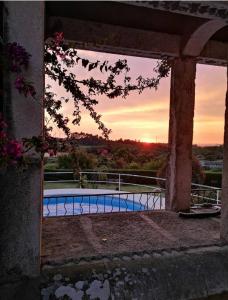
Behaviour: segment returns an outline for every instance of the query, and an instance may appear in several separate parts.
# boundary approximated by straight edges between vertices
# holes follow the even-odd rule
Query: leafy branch
[[[49,41],[45,46],[45,54],[44,58],[45,64],[45,74],[51,79],[55,81],[69,93],[74,102],[74,109],[72,113],[73,119],[72,124],[79,124],[81,119],[80,105],[85,107],[102,132],[106,139],[111,131],[104,124],[101,119],[101,115],[96,112],[95,107],[98,103],[97,97],[103,95],[110,99],[119,97],[126,98],[130,92],[135,91],[141,93],[146,89],[157,89],[161,79],[169,75],[170,68],[170,64],[168,60],[163,60],[159,62],[154,70],[157,76],[150,78],[144,78],[140,75],[133,84],[132,79],[129,75],[130,69],[126,60],[119,60],[112,65],[107,61],[102,62],[97,60],[93,62],[79,56],[77,50],[73,49],[72,44],[64,42],[63,33],[56,33],[55,38]],[[67,135],[71,134],[68,125],[69,119],[65,120],[63,115],[56,113],[61,108],[63,100],[58,99],[55,94],[50,95],[50,92],[45,92],[45,107],[59,128],[61,128]],[[79,79],[79,77],[70,71],[71,67],[80,66],[84,68],[89,72],[97,68],[102,74],[107,75],[105,79],[101,80],[90,77],[86,79]],[[118,78],[123,74],[123,81],[121,85],[116,82]],[[70,101],[67,98],[65,102]],[[53,105],[55,108],[53,111]]]

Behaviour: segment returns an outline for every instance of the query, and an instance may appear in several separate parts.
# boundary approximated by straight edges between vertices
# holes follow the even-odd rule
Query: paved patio
[[[161,211],[154,211],[152,212],[137,212],[119,213],[75,216],[71,217],[58,217],[44,218],[43,222],[42,243],[42,263],[61,263],[73,259],[102,255],[111,255],[125,253],[133,253],[145,251],[160,251],[166,249],[182,249],[184,248],[220,244],[219,236],[220,222],[220,218],[194,219],[181,219],[175,212]]]

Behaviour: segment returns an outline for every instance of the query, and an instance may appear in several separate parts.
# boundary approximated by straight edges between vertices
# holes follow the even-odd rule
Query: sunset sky
[[[126,99],[119,98],[112,100],[100,97],[96,110],[102,114],[105,125],[113,131],[109,137],[113,139],[126,138],[139,140],[149,142],[167,142],[168,138],[169,100],[170,77],[162,80],[157,91],[151,90],[146,90],[140,95],[133,93]],[[223,143],[223,133],[226,85],[226,68],[202,65],[197,65],[196,88],[196,102],[194,124],[194,143],[201,144],[219,144]],[[77,53],[82,57],[87,58],[92,61],[100,60],[101,61],[108,60],[113,63],[117,60],[126,58],[131,69],[130,74],[134,79],[139,75],[146,77],[153,77],[153,69],[156,65],[157,60],[134,57],[129,57],[81,50]],[[71,125],[72,131],[82,131],[95,134],[99,133],[96,125],[87,113],[82,108],[82,119],[80,127]],[[80,67],[76,67],[73,72],[83,79],[88,77],[88,72],[84,69]],[[65,96],[64,90],[55,84],[51,83],[54,92],[61,96]],[[64,114],[70,116],[72,109],[72,105],[66,104],[63,110]],[[89,75],[101,78],[100,72],[96,71],[91,71]],[[54,136],[62,136],[61,132],[55,128]]]

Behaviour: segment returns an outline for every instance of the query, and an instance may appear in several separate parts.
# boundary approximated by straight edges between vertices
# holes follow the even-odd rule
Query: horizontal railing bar
[[[50,175],[59,174],[74,174],[74,172],[70,171],[64,171],[62,172],[44,172],[45,175],[52,174]]]
[[[75,182],[79,182],[79,180],[56,180],[54,181],[43,181],[46,183],[60,183]]]
[[[104,181],[100,180],[102,181],[98,180],[88,180],[85,182],[90,183],[99,183],[114,184],[118,184],[118,182],[114,181]],[[122,185],[131,185],[144,187],[153,188],[158,188],[162,189],[162,188],[154,186],[144,185],[137,184],[133,183],[125,182],[121,182]]]
[[[154,195],[160,194],[160,191],[156,192],[119,192],[115,193],[95,194],[70,194],[52,195],[48,195],[43,197],[46,198],[53,198],[70,197],[86,197],[91,196],[89,197],[98,196],[117,196],[132,195],[151,194],[156,194]]]
[[[80,180],[63,180],[59,179],[61,180],[55,180],[49,181],[51,180],[45,180],[46,183],[59,183],[76,182],[80,182]],[[96,180],[87,180],[88,183],[94,183],[92,182],[99,183],[116,184],[118,184],[118,181],[102,181]],[[121,184],[125,185],[129,184],[128,185],[142,186],[143,187],[156,188],[156,186],[142,185],[134,183],[128,182],[122,182],[121,180]],[[192,191],[208,191],[208,189],[192,189]],[[216,188],[210,187],[215,191],[219,191],[222,189],[220,188]],[[160,188],[159,186],[158,188]]]
[[[131,185],[135,186],[144,187],[152,189],[161,189],[159,190],[164,191],[166,190],[160,187],[155,186],[143,185],[127,182],[121,182],[122,185]],[[57,180],[55,181],[45,181],[45,183],[74,183],[78,183],[81,181],[77,180]],[[118,182],[114,181],[105,181],[87,180],[86,183],[104,183],[108,185],[109,184],[114,184],[118,185]]]
[[[137,177],[151,179],[160,180],[165,181],[167,179],[163,178],[155,177],[140,175],[129,174],[121,173],[110,173],[106,172],[108,173],[104,172],[87,172],[82,171],[82,172],[79,173],[82,174],[93,174],[108,175],[124,176]]]
[[[200,184],[192,183],[192,186],[196,186],[203,187],[215,190],[221,190],[221,188],[211,186],[205,185]]]
[[[164,178],[156,177],[141,175],[132,174],[120,173],[103,172],[99,172],[91,171],[92,172],[86,171],[81,171],[83,172],[79,172],[79,174],[90,174],[107,175],[122,176],[126,176],[144,178],[156,180],[166,181],[166,179]],[[203,187],[214,190],[221,190],[221,188],[205,185],[193,183],[190,185],[194,186]],[[74,174],[74,172],[66,171],[64,172],[48,172],[44,173],[45,175],[68,174]],[[53,182],[51,181],[44,181],[47,182]],[[75,179],[74,181],[76,181]],[[132,184],[131,182],[130,184]]]
[[[159,187],[155,186],[143,185],[133,183],[125,182],[121,182],[122,185],[131,185],[144,187],[153,188],[158,188],[162,190],[166,190]]]
[[[219,190],[211,189],[213,190],[208,189],[204,188],[206,189],[191,189],[191,191],[207,191],[211,193],[214,192],[214,193],[218,191],[221,191]]]
[[[214,201],[218,202],[216,201],[220,201],[222,200],[217,200],[217,199],[204,196],[196,194],[191,194],[192,197],[201,198],[210,200]]]

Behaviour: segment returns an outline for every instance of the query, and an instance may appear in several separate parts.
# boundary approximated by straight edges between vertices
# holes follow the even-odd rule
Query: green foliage
[[[44,181],[49,181],[66,180],[74,180],[74,178],[73,174],[72,174],[57,172],[54,174],[50,171],[48,172],[45,171],[44,176]],[[71,171],[73,170],[60,170],[65,172],[68,171],[73,172]]]
[[[132,162],[128,165],[129,169],[134,169],[132,170],[139,169],[140,169],[140,165],[136,162],[132,161],[134,162]]]
[[[221,145],[219,146],[207,146],[201,147],[197,146],[193,146],[193,154],[199,158],[202,159],[207,160],[211,160],[211,161],[215,160],[219,160],[223,159],[223,146]]]
[[[58,164],[59,168],[69,169],[80,170],[89,169],[93,169],[97,167],[97,159],[94,155],[83,150],[75,150],[69,154],[59,156],[58,159]]]
[[[46,171],[50,170],[51,171],[55,171],[58,167],[58,163],[54,162],[49,162],[44,165],[44,170]]]
[[[205,180],[205,174],[203,169],[200,164],[199,160],[194,156],[193,155],[192,164],[192,182],[195,183],[203,184]]]
[[[157,170],[161,168],[164,162],[164,160],[162,159],[153,159],[143,164],[143,169],[148,170]]]
[[[205,171],[205,180],[204,184],[206,185],[218,187],[221,187],[222,181],[222,172]]]
[[[62,156],[58,158],[58,167],[65,171],[64,169],[70,169],[70,171],[90,171],[95,171],[117,173],[124,173],[156,177],[165,177],[165,173],[161,172],[162,167],[166,160],[168,149],[167,144],[144,144],[136,141],[128,140],[122,140],[115,141],[109,140],[107,141],[100,137],[82,133],[74,135],[75,143],[81,144],[77,149],[74,155],[70,154]],[[194,158],[193,161],[193,175],[192,182],[221,187],[221,172],[209,171],[204,171],[200,165],[198,159]],[[215,159],[221,157],[222,147],[200,147],[194,146],[194,151],[200,153],[200,157],[204,158],[204,155],[212,155],[213,150],[216,152]],[[54,170],[55,164],[54,158],[48,158],[47,164],[45,171]],[[146,180],[140,179],[142,184],[151,184]],[[133,183],[134,179],[129,177],[127,180]],[[62,179],[73,179],[72,175],[67,177]],[[77,172],[74,177],[78,179],[79,175]],[[97,180],[106,179],[96,177]],[[91,177],[88,177],[88,179],[95,179]],[[56,175],[58,180],[59,176],[60,175]]]
[[[200,164],[198,159],[197,158],[193,156],[192,163],[192,182],[195,183],[203,184],[205,180],[205,174]],[[159,170],[158,169],[157,176],[160,177],[165,178],[166,176],[168,164],[168,157],[167,157],[163,160],[163,164]]]
[[[97,171],[104,172],[114,173],[129,174],[145,176],[155,177],[159,175],[157,170],[152,170],[130,169],[106,169],[108,168],[102,169],[102,168]],[[212,186],[221,187],[222,173],[220,172],[214,173],[216,172],[205,171],[205,177],[204,184],[207,185]],[[46,170],[45,173],[44,177],[45,181],[60,180],[73,180],[74,178],[73,174],[50,174]],[[127,181],[133,183],[150,184],[156,184],[156,181],[152,181],[145,178],[124,177],[126,178],[123,178],[129,180]],[[68,171],[71,172],[74,170],[70,169],[61,169],[63,170],[58,170],[58,172],[64,172]],[[91,179],[93,179],[96,177],[90,177],[93,175],[87,175],[84,181]],[[106,175],[100,175],[99,180],[103,180],[107,179]],[[83,171],[94,171],[94,169],[90,170],[86,170]],[[76,178],[74,179],[78,179],[80,178]],[[97,175],[96,178],[98,178]]]

